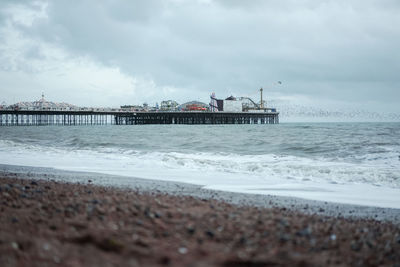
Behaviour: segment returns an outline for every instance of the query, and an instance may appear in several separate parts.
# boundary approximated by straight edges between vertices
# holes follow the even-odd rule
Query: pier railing
[[[131,125],[154,124],[275,124],[279,123],[279,112],[239,112],[235,113],[225,112],[134,112],[112,111],[58,111],[36,110],[0,110],[0,126],[33,126],[56,125]]]

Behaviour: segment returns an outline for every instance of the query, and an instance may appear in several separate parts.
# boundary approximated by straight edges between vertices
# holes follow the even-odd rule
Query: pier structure
[[[0,110],[0,126],[34,126],[57,125],[63,126],[86,125],[132,125],[155,124],[279,124],[279,112],[205,112],[201,111],[175,112],[137,112],[115,111],[64,111],[56,110],[52,111],[48,110]]]

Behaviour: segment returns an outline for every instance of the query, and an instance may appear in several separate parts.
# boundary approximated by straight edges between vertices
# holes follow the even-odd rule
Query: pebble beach
[[[395,221],[380,221],[368,218],[348,218],[307,213],[283,207],[260,207],[248,205],[236,205],[223,200],[173,194],[155,190],[144,191],[95,185],[90,179],[85,183],[69,183],[46,179],[21,179],[17,176],[10,177],[3,174],[0,180],[0,266],[7,266],[398,266],[400,259],[400,224]]]

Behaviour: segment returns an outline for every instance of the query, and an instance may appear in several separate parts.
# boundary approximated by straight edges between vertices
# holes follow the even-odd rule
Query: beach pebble
[[[360,250],[362,246],[362,245],[359,241],[353,240],[352,240],[350,245],[352,250],[355,251],[360,251]]]
[[[195,232],[195,228],[192,226],[188,226],[187,228],[187,232],[190,234],[194,234]]]
[[[215,235],[213,231],[211,230],[207,230],[205,233],[208,237],[213,238]]]
[[[305,228],[297,232],[296,235],[304,237],[309,237],[311,235],[312,231],[310,227],[306,227],[308,228]]]
[[[60,258],[56,256],[54,256],[53,259],[54,262],[58,264],[59,263],[61,262]]]
[[[188,249],[184,247],[180,247],[178,250],[179,253],[182,254],[186,254],[188,251]]]
[[[14,242],[11,242],[11,247],[14,249],[19,249],[19,247],[18,243]]]
[[[285,242],[290,241],[292,238],[290,234],[285,233],[281,233],[279,236],[280,241]]]
[[[43,246],[43,250],[48,251],[50,250],[50,245],[48,243],[44,243]]]

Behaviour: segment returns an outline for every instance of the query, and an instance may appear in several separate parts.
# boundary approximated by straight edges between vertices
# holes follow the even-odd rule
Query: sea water
[[[201,185],[210,189],[259,194],[279,195],[326,201],[385,207],[400,208],[400,123],[284,123],[277,125],[147,125],[125,126],[56,126],[0,127],[0,164],[6,164],[57,168],[66,170],[95,172],[132,177],[183,182]],[[118,186],[118,177],[114,182]]]

